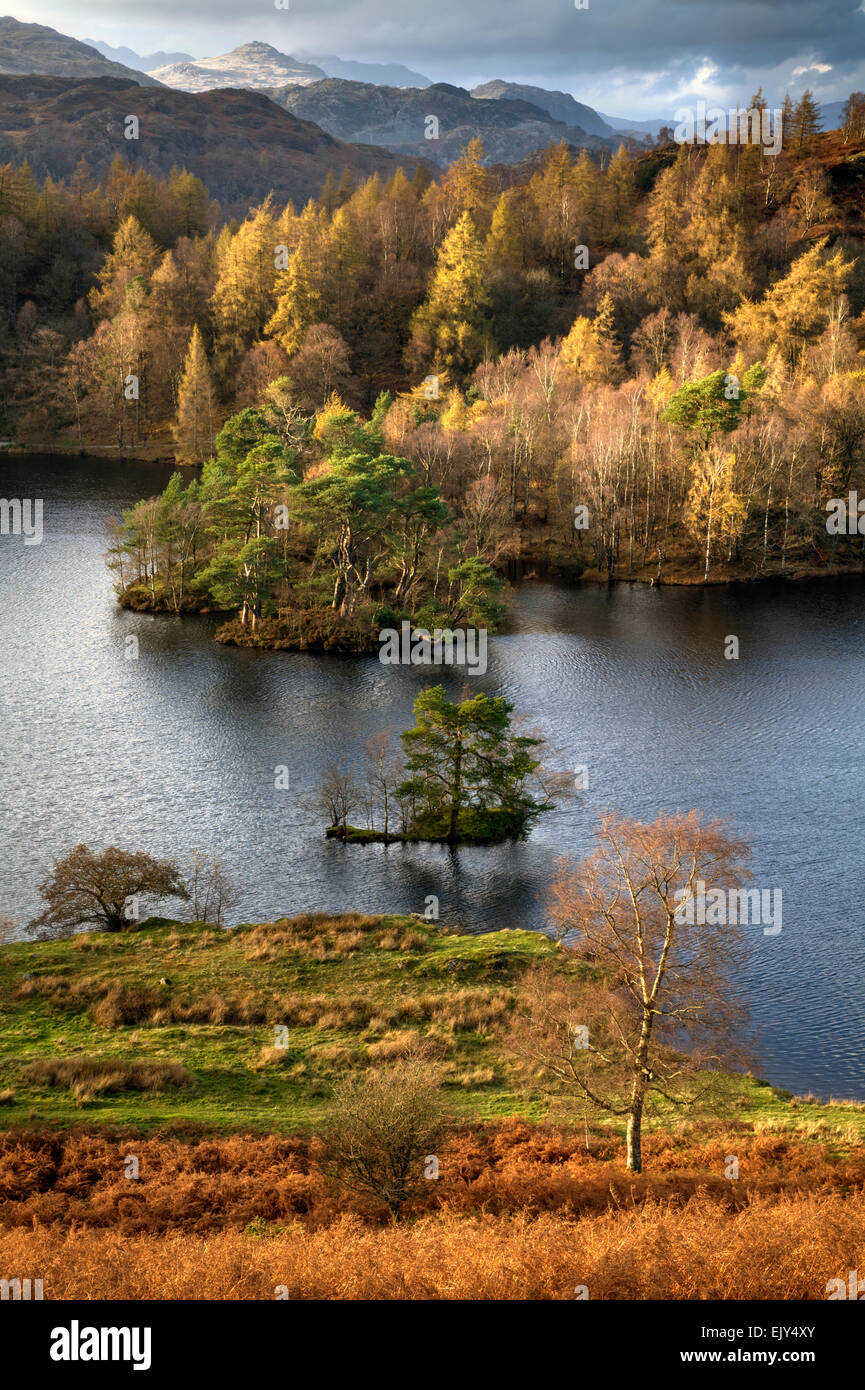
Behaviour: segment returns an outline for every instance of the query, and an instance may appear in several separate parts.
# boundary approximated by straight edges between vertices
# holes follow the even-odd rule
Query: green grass
[[[270,960],[249,959],[253,925],[220,932],[197,924],[146,924],[136,932],[0,947],[0,1093],[11,1088],[15,1100],[0,1107],[0,1124],[134,1123],[148,1130],[171,1122],[200,1124],[213,1129],[255,1128],[291,1131],[314,1124],[327,1108],[332,1080],[345,1069],[322,1062],[317,1050],[331,1045],[349,1048],[362,1066],[366,1048],[380,1039],[365,1026],[302,1026],[290,1023],[285,1064],[254,1070],[262,1049],[275,1044],[275,1025],[270,1022],[248,1026],[203,1023],[133,1024],[107,1029],[92,1021],[88,999],[53,1000],[43,995],[17,996],[26,975],[110,984],[160,989],[159,978],[170,978],[164,997],[194,1001],[214,992],[226,998],[253,996],[267,1008],[277,995],[326,996],[336,1003],[354,996],[385,1006],[406,995],[440,995],[445,1002],[462,989],[512,990],[514,979],[530,960],[553,949],[542,935],[507,931],[481,937],[445,935],[429,924],[388,915],[359,950],[316,960],[308,950],[278,946]],[[181,1062],[197,1078],[194,1092],[153,1096],[131,1093],[107,1094],[79,1106],[71,1093],[57,1088],[34,1089],[22,1082],[22,1066],[38,1058],[80,1056]],[[494,1080],[472,1087],[444,1079],[454,1110],[465,1118],[536,1112],[538,1104],[516,1097],[510,1089],[499,1046],[491,1033],[458,1027],[452,1031],[453,1052],[445,1059],[460,1073],[492,1068]],[[377,939],[409,930],[424,946],[411,950],[383,950]],[[398,1034],[415,1028],[423,1037],[430,1032],[430,1022],[406,1020],[386,1031]],[[321,934],[333,942],[342,928],[335,918]]]
[[[286,925],[240,926],[226,931],[154,918],[134,932],[0,946],[0,1125],[35,1127],[103,1123],[149,1131],[166,1126],[200,1126],[213,1131],[254,1130],[291,1132],[314,1127],[328,1112],[332,1083],[349,1068],[371,1065],[370,1047],[399,1045],[413,1032],[434,1048],[451,1112],[469,1121],[512,1115],[541,1118],[547,1113],[546,1098],[517,1090],[497,1025],[465,1026],[446,1019],[466,999],[513,998],[520,973],[533,961],[556,952],[543,934],[505,930],[477,937],[448,934],[433,924],[397,916],[377,918],[306,919],[295,945],[285,943]],[[78,1057],[181,1063],[195,1077],[194,1089],[153,1094],[121,1090],[82,1098],[61,1087],[28,1085],[21,1072],[37,1059]],[[764,1081],[730,1077],[716,1115],[765,1127],[865,1136],[865,1107],[796,1102]],[[95,1022],[90,1011],[109,986],[144,989],[161,1005],[191,1005],[207,999],[243,1000],[269,1016],[263,1023],[139,1022],[110,1027]],[[282,995],[298,1001],[324,999],[334,1018],[288,1023],[288,1048],[277,1065],[258,1066],[262,1049],[273,1048]],[[406,1007],[407,999],[425,998],[425,1012],[390,1022],[340,1019],[354,999],[367,1015]],[[652,1129],[675,1121],[661,1110],[651,1122]],[[44,977],[57,977],[50,994],[37,992]],[[430,1018],[430,1009],[440,1004],[444,1019]]]

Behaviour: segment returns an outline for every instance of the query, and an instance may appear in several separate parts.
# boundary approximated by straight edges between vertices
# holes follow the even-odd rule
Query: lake
[[[613,807],[638,819],[690,807],[727,818],[752,841],[755,885],[783,889],[783,932],[773,938],[746,927],[753,951],[741,984],[761,1037],[761,1073],[794,1091],[865,1099],[865,909],[863,905],[863,792],[865,788],[865,582],[860,578],[780,585],[651,589],[639,586],[564,588],[524,581],[515,590],[511,630],[490,639],[488,672],[471,680],[472,688],[506,696],[549,735],[567,766],[588,765],[590,786],[568,807],[543,818],[526,844],[455,850],[431,846],[345,846],[328,840],[301,803],[328,761],[359,762],[371,732],[408,727],[414,695],[432,680],[428,669],[383,665],[376,659],[226,649],[213,641],[214,619],[135,615],[117,609],[105,560],[107,517],[165,486],[170,468],[117,461],[0,456],[0,494],[44,500],[44,541],[29,547],[17,536],[0,536],[0,722],[3,738],[0,910],[23,924],[39,909],[38,886],[59,854],[80,841],[183,857],[197,847],[224,858],[244,891],[236,920],[267,920],[305,910],[422,911],[428,894],[440,900],[441,920],[471,931],[544,925],[546,891],[556,855],[589,850],[598,808]],[[740,660],[724,659],[724,638],[733,633],[740,640]],[[445,670],[442,683],[456,697],[464,678]],[[276,790],[274,769],[288,767],[290,788]],[[139,660],[125,657],[130,634],[139,638]]]

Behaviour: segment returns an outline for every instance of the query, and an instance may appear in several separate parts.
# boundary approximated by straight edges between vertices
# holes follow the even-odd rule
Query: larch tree
[[[577,234],[579,210],[577,192],[574,185],[574,169],[567,143],[550,144],[544,154],[542,167],[532,177],[529,187],[535,211],[535,222],[549,267],[562,283],[572,275],[575,243],[579,241]]]
[[[844,143],[848,143],[850,139],[865,139],[865,93],[859,92],[853,92],[849,97],[843,108],[841,119]]]
[[[290,357],[300,349],[307,329],[313,324],[322,320],[322,260],[321,253],[322,235],[321,216],[314,204],[309,203],[301,216],[300,241],[290,257],[274,312],[265,326],[265,332],[276,341]],[[348,214],[341,209],[338,217],[347,222]]]
[[[217,244],[217,278],[211,301],[211,310],[216,331],[215,349],[220,372],[224,372],[259,337],[273,308],[277,282],[278,236],[270,198],[254,209],[233,235],[229,229],[223,229]]]
[[[797,157],[802,155],[806,143],[819,132],[822,124],[821,120],[820,109],[810,89],[806,89],[794,109],[791,124],[791,137],[795,145]]]
[[[487,316],[489,302],[484,251],[470,214],[464,211],[441,245],[425,303],[416,312],[412,321],[412,337],[408,355],[415,363],[464,372],[473,369],[482,358],[489,339]]]
[[[610,293],[605,291],[594,319],[578,316],[561,346],[561,363],[589,383],[613,382],[619,375],[621,368],[621,350],[615,332],[613,302]]]
[[[759,302],[744,299],[737,309],[724,315],[724,323],[747,357],[767,359],[777,356],[791,369],[795,368],[805,348],[819,337],[831,319],[833,305],[844,292],[854,265],[853,260],[845,260],[841,246],[829,252],[825,236],[797,258],[786,275],[769,288]]]
[[[491,194],[491,180],[489,172],[483,167],[484,147],[479,137],[473,137],[463,149],[460,156],[452,165],[441,181],[441,189],[446,202],[459,215],[468,213],[479,232],[485,233],[489,227],[488,207]]]
[[[97,285],[90,293],[90,302],[95,315],[100,318],[112,318],[122,309],[130,283],[138,277],[148,281],[160,262],[162,254],[155,241],[133,216],[129,216],[123,221],[114,236],[112,247],[96,277]]]
[[[487,262],[491,270],[519,270],[523,265],[525,254],[525,245],[521,227],[515,211],[515,200],[513,191],[507,188],[501,195],[494,210],[491,227],[485,246]]]
[[[211,456],[215,430],[216,401],[212,378],[201,332],[196,324],[190,339],[178,392],[178,407],[176,424],[173,428],[177,461],[186,464],[200,464]]]

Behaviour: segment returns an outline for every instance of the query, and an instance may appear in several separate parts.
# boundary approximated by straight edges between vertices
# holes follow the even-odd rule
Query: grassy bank
[[[506,931],[470,938],[406,916],[312,915],[229,931],[154,919],[135,932],[0,946],[0,1265],[9,1277],[40,1277],[46,1299],[572,1299],[580,1286],[594,1299],[824,1299],[830,1282],[861,1266],[865,1244],[865,1107],[794,1098],[752,1077],[729,1078],[712,1114],[656,1113],[646,1125],[643,1174],[627,1172],[618,1122],[584,1125],[548,1112],[545,1098],[516,1088],[503,1036],[523,968],[556,948],[540,934]],[[317,1130],[329,1112],[332,1083],[350,1070],[373,1067],[420,1049],[438,1073],[454,1124],[439,1148],[440,1177],[411,1199],[398,1225],[374,1197],[332,1186],[321,1166]],[[727,1176],[730,1154],[740,1163],[736,1181]],[[288,1028],[287,1048],[276,1047],[279,1026]]]
[[[309,1132],[326,1116],[333,1081],[348,1070],[376,1066],[419,1049],[437,1070],[455,1119],[473,1123],[512,1115],[540,1120],[550,1114],[545,1096],[516,1088],[503,1035],[521,972],[534,960],[555,954],[555,946],[542,934],[505,930],[481,936],[458,935],[408,917],[312,914],[268,924],[244,925],[226,931],[154,918],[137,931],[111,935],[93,933],[55,942],[7,944],[0,949],[0,1123],[18,1128],[86,1124],[132,1126],[145,1133],[173,1124],[201,1126],[210,1131]],[[711,1119],[848,1137],[865,1133],[865,1108],[794,1099],[761,1080],[731,1077]],[[678,1113],[658,1111],[648,1130],[678,1125]],[[288,1029],[286,1048],[276,1046],[280,1026]]]

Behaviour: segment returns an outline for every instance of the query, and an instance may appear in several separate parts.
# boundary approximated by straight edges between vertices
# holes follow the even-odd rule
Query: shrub
[[[445,1125],[438,1081],[423,1062],[416,1058],[347,1079],[334,1087],[332,1118],[321,1147],[322,1167],[342,1188],[374,1196],[385,1204],[393,1217],[398,1220],[408,1198],[430,1186],[423,1169],[424,1157],[434,1151],[444,1135]]]

